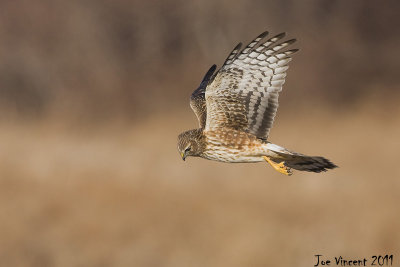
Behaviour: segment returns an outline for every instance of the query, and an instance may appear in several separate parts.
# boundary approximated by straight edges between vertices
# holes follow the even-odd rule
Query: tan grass
[[[0,135],[0,266],[314,266],[314,254],[356,258],[369,257],[376,254],[393,254],[397,257],[400,250],[400,215],[398,211],[400,180],[399,156],[400,110],[391,110],[391,116],[383,116],[374,107],[366,105],[351,113],[341,115],[305,110],[295,113],[281,113],[272,132],[272,141],[299,152],[326,156],[339,165],[338,169],[322,174],[297,173],[289,178],[280,174],[266,164],[226,164],[191,158],[183,163],[176,150],[176,136],[181,130],[195,126],[195,119],[189,115],[157,116],[132,126],[120,124],[104,128],[68,128],[53,122],[46,122],[35,125],[1,124]]]

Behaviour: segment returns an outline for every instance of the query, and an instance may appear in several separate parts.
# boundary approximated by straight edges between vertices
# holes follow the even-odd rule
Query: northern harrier
[[[188,156],[195,156],[223,162],[240,163],[268,161],[277,171],[287,175],[292,175],[291,168],[302,171],[319,172],[338,167],[323,157],[308,156],[290,151],[267,141],[268,136],[278,107],[278,97],[284,83],[289,61],[291,61],[291,56],[299,49],[283,50],[294,43],[295,39],[277,43],[285,36],[285,32],[266,40],[268,32],[264,32],[247,45],[242,51],[240,42],[229,55],[221,68],[214,74],[217,65],[213,65],[205,75],[198,89],[193,92],[190,99],[190,105],[198,119],[200,128],[187,131],[180,134],[178,138],[178,149],[183,160]]]

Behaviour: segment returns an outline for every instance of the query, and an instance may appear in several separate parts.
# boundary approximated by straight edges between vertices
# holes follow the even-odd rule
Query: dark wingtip
[[[296,42],[298,40],[296,39],[291,39],[287,41],[284,43],[291,44],[292,44]]]
[[[240,41],[234,48],[233,50],[240,50],[240,49],[242,45],[242,44]]]
[[[214,63],[209,69],[205,75],[201,83],[199,88],[201,89],[205,89],[210,79],[215,71],[217,67],[216,63],[215,65]]]
[[[264,32],[260,34],[257,38],[262,38],[266,37],[269,33],[268,31],[264,31]]]
[[[213,64],[208,71],[207,74],[211,72],[211,74],[213,74],[217,67],[217,65],[215,64]]]
[[[286,32],[283,32],[279,34],[272,38],[276,38],[280,39],[286,36]]]
[[[214,63],[209,69],[205,75],[203,79],[204,82],[205,80],[207,83],[215,71],[217,67],[216,63],[215,65]]]

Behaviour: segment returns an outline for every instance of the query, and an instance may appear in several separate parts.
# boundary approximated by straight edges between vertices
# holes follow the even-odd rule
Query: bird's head
[[[183,160],[184,160],[189,156],[199,156],[202,150],[201,140],[202,136],[202,132],[200,128],[195,130],[191,130],[181,133],[178,137],[178,150]]]

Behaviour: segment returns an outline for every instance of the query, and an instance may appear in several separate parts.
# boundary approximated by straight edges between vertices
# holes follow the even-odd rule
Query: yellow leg
[[[276,163],[272,161],[269,157],[265,156],[262,157],[273,167],[273,168],[279,172],[289,176],[292,175],[291,169],[289,167],[285,166],[283,161],[279,163]]]

